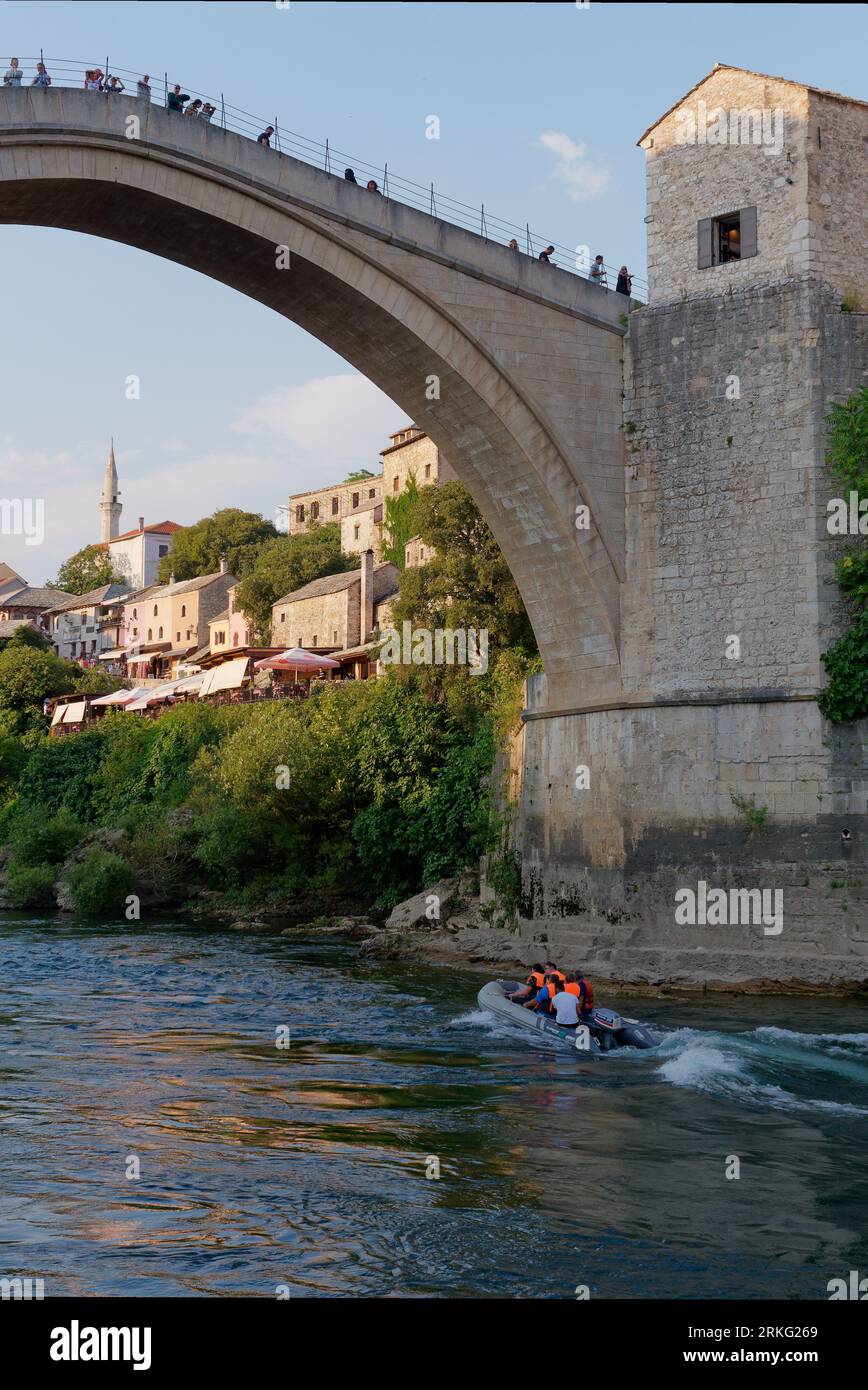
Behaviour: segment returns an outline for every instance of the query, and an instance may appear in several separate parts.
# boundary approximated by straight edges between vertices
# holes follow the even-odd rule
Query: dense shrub
[[[50,866],[29,866],[13,864],[7,874],[4,889],[6,900],[10,907],[19,909],[54,906],[56,901],[55,884],[56,870]]]
[[[11,828],[10,837],[13,862],[16,866],[37,868],[42,866],[62,864],[81,841],[84,831],[83,827],[70,811],[63,809],[55,817],[46,818],[41,809],[20,810]]]
[[[125,900],[132,887],[133,877],[130,865],[116,853],[98,847],[90,850],[84,858],[72,866],[66,876],[72,909],[78,914],[91,917],[104,916],[113,920],[123,916],[125,909]]]

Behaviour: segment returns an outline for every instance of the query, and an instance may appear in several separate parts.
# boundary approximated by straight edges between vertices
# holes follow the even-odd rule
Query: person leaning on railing
[[[167,109],[179,113],[183,113],[185,103],[190,99],[188,94],[183,94],[179,84],[175,84],[172,91],[168,93],[167,102]]]
[[[10,59],[10,65],[4,76],[3,85],[19,88],[21,85],[23,74],[19,65],[19,60],[16,56]]]
[[[37,65],[37,70],[36,75],[30,85],[43,88],[47,88],[52,84],[52,80],[47,71],[43,63],[39,62]]]
[[[149,75],[145,74],[137,83],[137,97],[150,101],[151,97],[151,91]]]

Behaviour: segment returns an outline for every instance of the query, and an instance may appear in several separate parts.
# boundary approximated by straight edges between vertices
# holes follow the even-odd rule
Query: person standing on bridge
[[[630,297],[632,288],[632,278],[626,266],[622,265],[618,274],[616,285],[616,292]]]
[[[115,76],[109,76],[106,81],[104,88],[105,94],[122,94],[125,89],[123,82]]]
[[[84,80],[84,89],[88,91],[102,91],[103,89],[101,69],[86,70]]]
[[[197,98],[188,106],[184,114],[187,116],[199,117],[201,111],[202,103],[201,99]]]
[[[50,87],[52,80],[43,63],[39,62],[37,65],[37,70],[36,75],[30,85],[45,88]]]
[[[353,169],[349,167],[345,169],[344,179],[349,182],[356,184],[357,182]]]
[[[19,65],[19,59],[13,56],[10,60],[10,65],[4,76],[3,85],[20,88],[23,74]]]
[[[550,257],[555,254],[555,248],[553,245],[549,245],[544,251],[539,254],[538,259],[542,262],[548,264],[550,263]]]
[[[520,250],[517,240],[513,238],[508,243],[508,249],[517,252]]]
[[[367,191],[371,191],[381,195],[381,192],[375,180],[371,178],[367,183],[366,187]]]
[[[257,138],[257,144],[266,146],[270,148],[271,141],[271,137],[274,133],[274,127],[269,125]]]
[[[210,122],[217,108],[212,104],[205,102],[202,107],[199,116],[207,122]]]
[[[591,280],[601,288],[608,289],[606,270],[603,255],[597,255],[591,268],[590,275]]]
[[[150,102],[151,96],[151,91],[149,75],[145,74],[137,83],[137,96]]]
[[[185,104],[189,99],[189,94],[182,94],[180,84],[175,84],[172,91],[168,94],[167,103],[167,110],[179,113],[183,113]]]

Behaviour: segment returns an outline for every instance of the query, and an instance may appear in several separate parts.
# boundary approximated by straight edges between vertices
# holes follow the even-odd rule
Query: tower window
[[[755,206],[714,218],[701,219],[697,225],[697,264],[699,269],[708,268],[746,259],[757,255],[757,210]]]
[[[337,515],[339,510],[339,501],[338,497],[332,497],[331,502],[331,515]]]

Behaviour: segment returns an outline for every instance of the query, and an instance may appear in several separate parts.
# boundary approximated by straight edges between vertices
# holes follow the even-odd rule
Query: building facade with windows
[[[104,656],[118,654],[124,602],[129,595],[124,585],[112,582],[80,596],[67,596],[68,601],[53,608],[49,614],[51,640],[59,656],[71,660],[103,661]]]
[[[390,444],[381,453],[381,472],[370,477],[289,496],[289,534],[296,534],[326,522],[341,522],[342,548],[345,553],[362,553],[372,546],[379,557],[381,550],[385,498],[398,496],[406,487],[412,473],[418,487],[435,486],[457,476],[428,434],[414,425],[408,425],[390,436]]]

